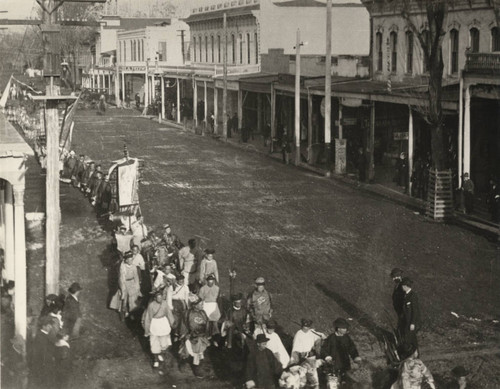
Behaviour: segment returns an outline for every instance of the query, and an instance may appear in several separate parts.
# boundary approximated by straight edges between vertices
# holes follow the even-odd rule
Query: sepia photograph
[[[0,0],[0,389],[500,389],[500,0]]]

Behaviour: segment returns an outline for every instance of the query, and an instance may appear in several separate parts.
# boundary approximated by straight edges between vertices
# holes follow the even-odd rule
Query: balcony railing
[[[466,53],[466,63],[465,70],[468,72],[474,72],[484,74],[500,74],[500,53]]]

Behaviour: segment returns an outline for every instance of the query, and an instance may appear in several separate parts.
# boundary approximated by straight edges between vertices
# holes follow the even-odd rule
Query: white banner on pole
[[[137,194],[136,196],[137,186],[137,160],[129,160],[130,164],[124,164],[118,166],[118,198],[119,206],[124,206],[136,204]]]

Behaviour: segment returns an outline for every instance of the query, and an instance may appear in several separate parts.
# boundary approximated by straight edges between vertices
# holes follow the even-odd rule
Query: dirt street
[[[143,180],[140,189],[141,206],[147,226],[154,228],[168,222],[183,242],[194,236],[202,240],[203,248],[214,247],[221,277],[221,290],[227,298],[229,291],[228,270],[233,260],[237,271],[236,290],[247,293],[256,276],[264,276],[273,298],[276,319],[288,334],[294,334],[302,317],[311,317],[317,330],[332,331],[332,321],[340,316],[351,320],[351,334],[362,356],[370,362],[354,374],[360,379],[371,381],[374,388],[382,388],[384,362],[376,334],[395,322],[391,303],[392,281],[388,274],[393,267],[400,267],[415,280],[415,289],[419,295],[424,324],[419,336],[422,357],[440,384],[447,381],[454,366],[461,364],[472,372],[471,381],[479,388],[500,388],[500,349],[500,252],[498,247],[484,238],[456,226],[433,223],[403,207],[368,195],[358,190],[257,154],[245,152],[218,141],[189,133],[146,119],[134,117],[135,111],[109,110],[104,117],[96,116],[94,111],[78,111],[76,119],[73,147],[76,152],[86,154],[106,168],[123,155],[123,143],[127,144],[130,155],[144,160]],[[98,222],[91,206],[72,187],[62,186],[61,283],[65,290],[75,279],[83,285],[81,299],[85,317],[82,337],[74,342],[75,364],[74,388],[135,388],[149,387],[218,388],[233,387],[238,378],[225,369],[207,364],[208,380],[197,380],[188,369],[179,370],[174,360],[167,361],[166,375],[160,376],[152,370],[146,343],[121,321],[115,312],[107,309],[108,277],[112,255],[109,248],[111,236]],[[29,244],[30,285],[40,290],[44,269],[37,265],[43,250],[36,238]],[[30,298],[30,306],[35,313],[40,310],[41,296],[35,292]]]

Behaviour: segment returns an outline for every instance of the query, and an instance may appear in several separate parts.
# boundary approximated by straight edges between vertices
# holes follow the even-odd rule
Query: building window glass
[[[243,62],[243,38],[241,34],[239,34],[239,63],[242,64]]]
[[[215,62],[214,49],[214,36],[211,36],[211,58],[212,62]]]
[[[459,42],[459,34],[458,30],[454,29],[453,28],[450,32],[450,36],[451,66],[451,73],[454,74],[458,72],[458,64]]]
[[[193,61],[196,62],[196,39],[194,36],[193,41]]]
[[[376,70],[381,72],[383,69],[383,45],[382,43],[383,37],[381,32],[377,32],[376,35],[376,43],[377,63]]]
[[[167,59],[167,42],[163,41],[159,42],[158,43],[158,61],[166,61]]]
[[[236,47],[235,36],[234,33],[231,37],[232,41],[232,63],[236,63]]]
[[[205,62],[209,63],[208,57],[209,59],[208,52],[208,36],[205,36]]]
[[[202,57],[203,59],[202,52],[202,43],[203,41],[201,36],[200,35],[199,42],[199,62],[202,62]]]
[[[221,61],[221,38],[219,34],[217,37],[217,47],[218,59],[218,63],[222,62]]]
[[[412,32],[408,31],[407,33],[406,31],[406,40],[407,56],[406,60],[407,64],[406,65],[407,69],[406,69],[408,74],[413,72],[413,55],[414,37]]]
[[[254,34],[255,46],[255,63],[258,64],[259,62],[259,46],[258,37],[257,33]]]
[[[393,31],[393,32],[390,33],[390,37],[391,57],[391,72],[395,73],[396,71],[397,73],[397,33]]]
[[[492,51],[495,52],[500,51],[500,28],[496,27],[494,27],[491,29],[492,47]]]
[[[250,35],[248,32],[246,36],[247,44],[247,63],[250,64],[251,62],[251,50],[250,39]]]
[[[479,42],[480,34],[478,29],[477,28],[474,28],[470,29],[470,47],[472,52],[475,53],[479,52]]]
[[[429,47],[430,41],[430,34],[428,30],[424,30],[421,34],[422,34],[422,38],[425,43],[427,47]],[[424,72],[429,72],[429,65],[428,60],[423,49],[422,48],[423,64],[423,68]]]

